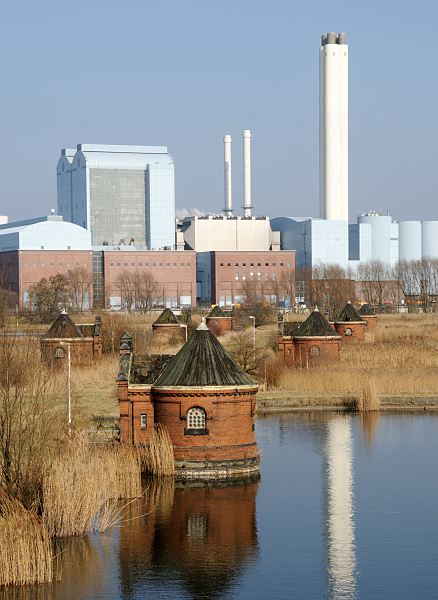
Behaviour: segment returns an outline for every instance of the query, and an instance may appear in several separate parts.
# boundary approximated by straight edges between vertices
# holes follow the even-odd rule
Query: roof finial
[[[202,322],[200,324],[197,328],[197,330],[208,330],[208,328],[205,321],[205,317],[202,317]]]
[[[63,308],[61,312],[61,315],[67,315],[67,312],[65,308]]]
[[[316,304],[313,312],[319,312],[319,310],[317,306]]]

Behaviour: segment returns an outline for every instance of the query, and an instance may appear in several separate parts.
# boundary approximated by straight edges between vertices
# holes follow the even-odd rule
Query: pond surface
[[[420,599],[438,599],[438,414],[395,414],[373,415],[319,414],[314,412],[281,414],[260,417],[257,422],[258,443],[262,454],[261,481],[249,481],[227,487],[174,487],[170,484],[152,486],[148,491],[149,501],[137,500],[124,509],[122,523],[105,534],[92,536],[87,540],[71,540],[64,549],[64,569],[61,583],[42,589],[28,588],[28,598],[99,599],[252,599]]]

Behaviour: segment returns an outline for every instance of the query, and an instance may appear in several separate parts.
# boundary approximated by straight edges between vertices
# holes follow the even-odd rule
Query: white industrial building
[[[173,248],[175,241],[175,202],[174,163],[165,146],[131,146],[88,144],[78,144],[77,150],[63,149],[57,165],[57,186],[58,212],[64,219],[90,230],[93,246],[113,246],[129,244],[149,249]]]
[[[63,221],[62,216],[52,215],[42,217],[24,220],[0,225],[0,252],[14,251],[19,250],[32,250],[36,251],[45,250],[91,250],[91,243],[90,232],[81,227],[71,223]]]

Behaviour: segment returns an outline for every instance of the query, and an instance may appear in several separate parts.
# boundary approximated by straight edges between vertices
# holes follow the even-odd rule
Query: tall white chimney
[[[232,152],[231,148],[232,138],[228,134],[224,136],[224,189],[225,195],[223,212],[227,217],[231,217],[233,212],[232,205]]]
[[[328,33],[323,35],[320,50],[320,201],[320,215],[322,219],[348,221],[348,50],[345,33]]]
[[[251,150],[250,146],[251,142],[251,134],[250,130],[243,130],[243,184],[244,188],[243,192],[244,194],[243,201],[244,217],[252,217],[251,187]]]

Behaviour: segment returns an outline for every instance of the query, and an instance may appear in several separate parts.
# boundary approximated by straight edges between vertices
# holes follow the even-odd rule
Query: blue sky
[[[44,214],[56,205],[56,164],[61,148],[83,143],[167,145],[175,161],[177,207],[219,212],[223,205],[223,134],[233,135],[233,185],[235,209],[242,204],[241,159],[241,131],[248,127],[252,132],[253,201],[256,214],[318,216],[318,51],[321,32],[344,31],[348,34],[350,63],[350,218],[368,209],[388,209],[396,219],[438,219],[438,163],[436,145],[438,129],[437,2],[420,0],[322,1],[188,0],[144,1],[78,0],[72,2],[26,1],[3,4],[0,31],[1,73],[0,213],[15,218]]]

